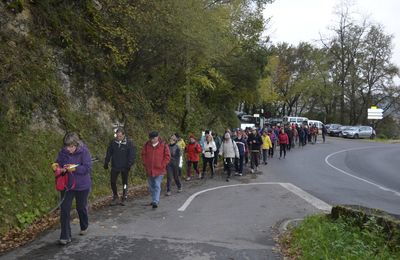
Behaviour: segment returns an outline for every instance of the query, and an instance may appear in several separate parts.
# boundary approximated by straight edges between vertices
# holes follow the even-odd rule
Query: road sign
[[[257,117],[256,118],[261,116],[259,115],[261,114],[254,114],[253,117]]]
[[[381,109],[374,107],[370,107],[372,108],[368,109],[368,119],[382,119],[383,117],[383,109]]]

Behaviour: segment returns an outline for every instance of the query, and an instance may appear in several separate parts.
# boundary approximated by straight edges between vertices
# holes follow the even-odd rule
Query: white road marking
[[[327,164],[334,169],[348,176],[364,182],[372,185],[382,190],[391,192],[395,194],[396,196],[400,196],[400,192],[397,191],[386,187],[382,185],[376,183],[362,178],[351,174],[331,164],[328,160],[331,157],[337,154],[349,151],[367,149],[374,148],[374,149],[378,147],[376,146],[369,146],[367,147],[355,148],[338,151],[328,155],[325,159],[325,163]]]
[[[294,185],[289,183],[269,182],[263,182],[259,183],[237,184],[220,186],[203,190],[198,192],[191,195],[178,210],[182,212],[185,211],[192,201],[198,196],[203,193],[210,191],[226,188],[242,186],[261,185],[279,185],[283,187],[289,191],[295,194],[303,199],[315,207],[323,211],[330,211],[332,207],[328,204],[306,192],[298,187]]]

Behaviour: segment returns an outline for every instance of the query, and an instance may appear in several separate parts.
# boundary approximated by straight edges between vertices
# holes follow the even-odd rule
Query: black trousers
[[[205,176],[207,164],[208,164],[211,170],[211,176],[215,175],[214,174],[214,157],[209,158],[205,157],[205,159],[203,163],[202,177],[204,177]]]
[[[60,207],[61,211],[60,215],[61,231],[60,239],[64,239],[66,240],[71,239],[70,213],[73,200],[75,197],[76,203],[76,209],[78,213],[80,226],[80,230],[86,230],[89,224],[88,217],[88,197],[91,190],[86,190],[82,191],[65,191],[61,192],[61,197],[65,197]]]
[[[127,196],[128,182],[128,171],[121,171],[111,170],[111,187],[113,194],[114,197],[118,197],[117,184],[116,184],[118,176],[121,173],[123,188],[123,197]]]
[[[224,169],[227,173],[227,174],[228,179],[231,175],[231,169],[233,164],[234,158],[224,158]]]
[[[286,156],[286,152],[287,144],[280,144],[280,159],[282,156],[282,152],[284,154],[284,158]]]
[[[172,179],[174,179],[176,185],[179,190],[181,187],[181,183],[179,177],[179,166],[172,163],[171,163],[167,165],[167,185],[166,183],[167,192],[169,192],[171,187]]]

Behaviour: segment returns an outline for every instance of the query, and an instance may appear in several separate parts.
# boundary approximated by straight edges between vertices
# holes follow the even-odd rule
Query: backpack
[[[63,176],[60,166],[59,168],[58,166],[54,172],[55,176],[55,186],[56,190],[61,191],[66,191],[75,189],[76,181],[74,177],[71,187],[68,187],[69,175],[72,174],[67,171]]]

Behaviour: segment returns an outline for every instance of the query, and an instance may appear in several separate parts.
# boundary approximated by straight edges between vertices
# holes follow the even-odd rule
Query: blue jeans
[[[148,183],[150,191],[152,198],[152,202],[157,204],[159,203],[161,188],[161,184],[163,177],[163,175],[159,176],[151,177],[153,176],[148,176]]]

